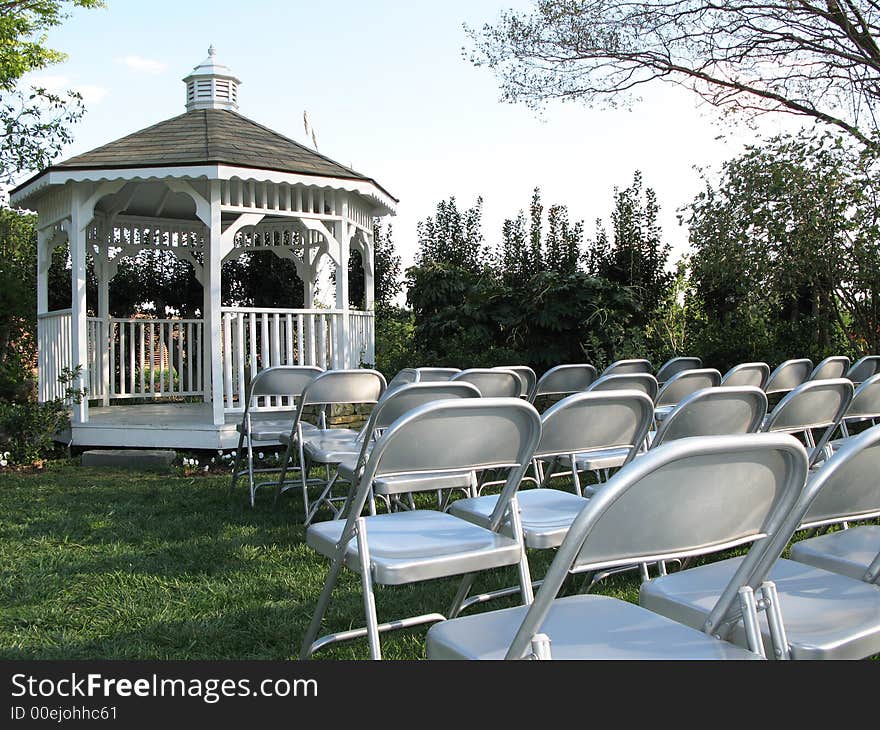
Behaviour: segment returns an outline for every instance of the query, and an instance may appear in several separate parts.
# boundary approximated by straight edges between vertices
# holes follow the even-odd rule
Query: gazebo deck
[[[137,405],[118,405],[89,408],[89,422],[72,426],[72,444],[76,446],[111,447],[173,448],[178,449],[233,449],[239,444],[236,425],[241,419],[241,414],[226,414],[226,422],[220,426],[212,423],[212,408],[210,403],[156,403]]]

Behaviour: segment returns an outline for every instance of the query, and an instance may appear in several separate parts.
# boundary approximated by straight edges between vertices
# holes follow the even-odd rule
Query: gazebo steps
[[[176,453],[172,450],[166,449],[103,449],[85,451],[81,456],[81,466],[139,470],[160,471],[169,470],[176,457]]]

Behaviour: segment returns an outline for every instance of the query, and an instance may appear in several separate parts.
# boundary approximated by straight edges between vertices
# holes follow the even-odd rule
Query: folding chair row
[[[631,462],[586,503],[568,531],[532,605],[454,618],[431,627],[426,640],[428,658],[482,659],[495,658],[633,659],[751,659],[769,656],[776,658],[861,658],[880,652],[880,586],[779,557],[802,521],[826,495],[850,497],[862,515],[880,513],[880,493],[875,476],[880,465],[880,427],[873,428],[833,457],[828,469],[808,476],[808,457],[802,445],[785,433],[687,438],[668,443]],[[632,563],[703,555],[751,543],[746,556],[706,564],[643,582],[637,606],[609,597],[586,595],[555,598],[570,573],[601,571]]]

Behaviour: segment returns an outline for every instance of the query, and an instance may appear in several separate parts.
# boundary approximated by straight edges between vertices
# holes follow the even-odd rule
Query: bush
[[[0,450],[9,453],[8,461],[13,464],[30,464],[56,455],[57,447],[55,435],[69,425],[68,409],[60,399],[48,402],[40,403],[29,401],[18,403],[0,403]]]

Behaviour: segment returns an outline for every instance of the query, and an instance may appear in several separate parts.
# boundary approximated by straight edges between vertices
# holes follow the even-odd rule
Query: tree
[[[658,221],[659,207],[654,189],[644,188],[641,172],[635,171],[632,185],[622,190],[615,187],[612,217],[613,237],[610,241],[601,221],[597,221],[597,237],[588,253],[590,268],[597,276],[632,289],[633,296],[640,304],[639,323],[646,326],[653,312],[657,309],[669,287],[671,276],[665,269],[669,253],[670,246],[662,241],[662,235]]]
[[[702,350],[723,365],[747,359],[781,360],[798,356],[821,358],[829,354],[874,352],[880,344],[880,227],[880,194],[875,158],[859,154],[837,136],[800,134],[796,136],[778,137],[724,164],[718,182],[707,180],[705,189],[689,207],[686,216],[693,248],[691,282],[695,304],[692,331]]]
[[[660,80],[687,87],[711,105],[727,111],[744,112],[749,119],[768,112],[782,112],[806,117],[833,125],[869,146],[880,146],[876,110],[880,89],[880,4],[873,0],[828,0],[818,3],[801,0],[774,0],[762,3],[734,0],[718,3],[689,0],[537,0],[532,12],[503,12],[495,25],[486,24],[480,30],[466,29],[474,45],[470,58],[473,63],[490,67],[498,76],[504,100],[524,102],[538,108],[550,99],[576,100],[613,106],[630,102],[641,85]]]
[[[20,88],[20,79],[25,74],[64,60],[65,55],[46,46],[46,32],[69,16],[68,9],[73,7],[94,8],[104,6],[103,0],[3,0],[0,4],[0,127],[3,131],[0,141],[0,181],[9,183],[17,174],[46,166],[71,139],[69,127],[81,117],[84,111],[81,96],[74,92],[56,94],[40,87]]]
[[[482,227],[482,198],[478,198],[471,208],[463,212],[458,210],[456,199],[453,195],[449,200],[438,203],[435,215],[419,222],[417,226],[418,244],[417,262],[419,266],[434,262],[442,262],[476,274],[484,269],[489,263],[483,240]]]

